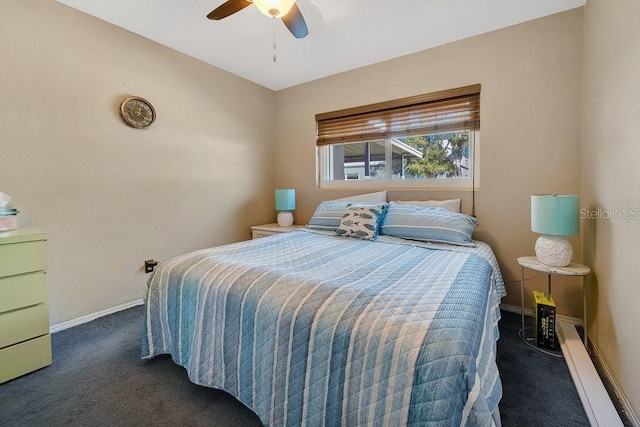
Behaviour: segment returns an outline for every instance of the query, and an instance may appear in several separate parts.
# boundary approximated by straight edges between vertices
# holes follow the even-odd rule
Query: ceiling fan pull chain
[[[272,25],[273,31],[273,44],[272,42],[273,50],[273,62],[275,63],[277,59],[276,52],[276,43],[275,28],[275,24],[276,16],[274,15],[272,19],[273,23],[273,27]]]

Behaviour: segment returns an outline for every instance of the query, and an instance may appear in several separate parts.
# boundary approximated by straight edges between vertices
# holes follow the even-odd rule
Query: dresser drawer
[[[5,348],[0,349],[0,384],[17,377],[52,364],[51,338],[49,334]]]
[[[0,278],[0,313],[1,313],[46,302],[47,300],[47,276],[43,271]]]
[[[7,312],[0,314],[0,348],[1,348],[49,333],[49,321],[48,304],[41,304],[30,307]]]
[[[0,244],[0,273],[0,277],[32,272],[46,269],[47,264],[46,241],[42,240],[5,244]]]

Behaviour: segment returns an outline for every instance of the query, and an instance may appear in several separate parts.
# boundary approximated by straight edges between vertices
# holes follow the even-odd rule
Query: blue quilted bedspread
[[[163,263],[149,280],[146,296],[146,314],[142,345],[142,358],[169,353],[177,364],[185,367],[192,382],[227,391],[257,413],[263,424],[272,426],[443,425],[492,425],[502,389],[495,361],[495,342],[498,337],[499,301],[505,290],[495,258],[488,246],[479,242],[475,248],[423,244],[382,236],[375,242],[326,235],[307,231],[297,231],[189,253]]]

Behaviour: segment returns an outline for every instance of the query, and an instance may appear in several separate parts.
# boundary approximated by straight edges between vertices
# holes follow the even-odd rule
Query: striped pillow
[[[334,231],[339,227],[341,220],[345,213],[350,203],[343,201],[324,201],[318,205],[314,213],[307,226],[308,228],[322,230]]]
[[[418,200],[410,201],[395,201],[399,204],[409,204],[424,207],[439,207],[444,208],[452,212],[460,213],[461,199],[451,199],[447,200],[432,200],[416,201]]]
[[[387,202],[360,202],[336,201],[322,201],[317,207],[312,217],[307,225],[307,228],[322,230],[335,231],[340,225],[342,219],[347,210],[348,207],[356,205],[360,207],[380,206],[382,204],[387,205]]]
[[[477,223],[477,219],[462,213],[455,213],[443,208],[420,207],[413,205],[391,202],[380,229],[380,234],[413,240],[446,243],[464,246],[476,246],[472,241],[472,235]]]

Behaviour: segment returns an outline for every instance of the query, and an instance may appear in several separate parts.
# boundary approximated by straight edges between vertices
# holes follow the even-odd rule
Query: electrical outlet
[[[148,260],[146,260],[144,261],[145,273],[151,273],[155,270],[154,269],[158,264],[158,262],[152,259]]]

